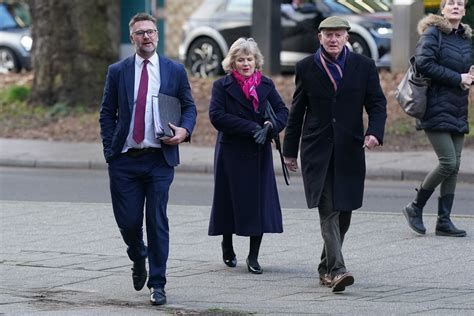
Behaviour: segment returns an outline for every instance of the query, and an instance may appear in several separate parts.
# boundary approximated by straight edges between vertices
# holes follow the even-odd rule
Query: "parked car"
[[[31,60],[30,53],[32,45],[32,40],[29,29],[30,22],[29,19],[28,10],[24,5],[17,3],[12,3],[0,2],[0,73],[19,72],[23,69],[30,70],[31,68]]]
[[[351,23],[349,46],[354,51],[374,59],[379,67],[390,67],[390,43],[392,35],[389,7],[382,8],[377,12],[372,8],[363,13],[356,13],[355,9],[332,0],[314,0],[291,12],[282,5],[281,29],[282,37],[280,59],[282,71],[292,71],[297,61],[317,50],[319,45],[315,35],[318,25],[322,20],[331,15],[338,15],[343,16]],[[179,59],[184,63],[194,76],[204,77],[217,75],[222,73],[221,62],[227,53],[231,44],[239,37],[250,37],[251,33],[252,5],[252,0],[205,0],[202,4],[189,18],[183,26],[183,38],[179,48]]]

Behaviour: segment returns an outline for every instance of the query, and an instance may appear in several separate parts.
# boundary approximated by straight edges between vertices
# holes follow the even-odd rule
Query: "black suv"
[[[349,22],[351,26],[349,44],[350,48],[354,51],[374,59],[379,67],[390,67],[389,53],[392,34],[389,7],[382,1],[368,1],[361,6],[361,0],[347,0],[343,1],[333,0],[312,0],[295,9],[289,3],[282,3],[281,8],[282,38],[280,60],[283,71],[292,71],[296,62],[309,54],[314,53],[319,46],[316,36],[316,31],[320,22],[328,16],[335,15],[344,16]],[[222,73],[221,63],[232,43],[239,37],[250,37],[251,31],[252,7],[252,0],[205,0],[202,4],[189,18],[183,27],[183,37],[179,50],[179,59],[184,63],[194,76],[206,77],[218,75]]]

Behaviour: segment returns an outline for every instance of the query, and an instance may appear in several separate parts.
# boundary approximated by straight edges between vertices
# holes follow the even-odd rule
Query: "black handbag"
[[[290,176],[289,171],[284,161],[284,159],[281,148],[281,143],[280,138],[278,133],[272,137],[272,141],[276,144],[275,145],[276,148],[279,153],[283,173],[286,185],[290,185]],[[267,102],[264,113],[263,118],[264,116],[264,120],[271,122],[273,128],[276,128],[277,124],[277,120],[276,115],[269,101],[267,99]]]

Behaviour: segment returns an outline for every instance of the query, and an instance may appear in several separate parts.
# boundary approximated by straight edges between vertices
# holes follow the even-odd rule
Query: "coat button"
[[[334,123],[336,123],[336,118],[333,118],[332,121]]]

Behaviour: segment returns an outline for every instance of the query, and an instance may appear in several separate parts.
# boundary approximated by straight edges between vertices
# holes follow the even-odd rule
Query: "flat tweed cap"
[[[350,26],[347,20],[337,16],[330,16],[322,21],[318,27],[318,31],[329,28],[332,29],[343,29],[350,30]]]

